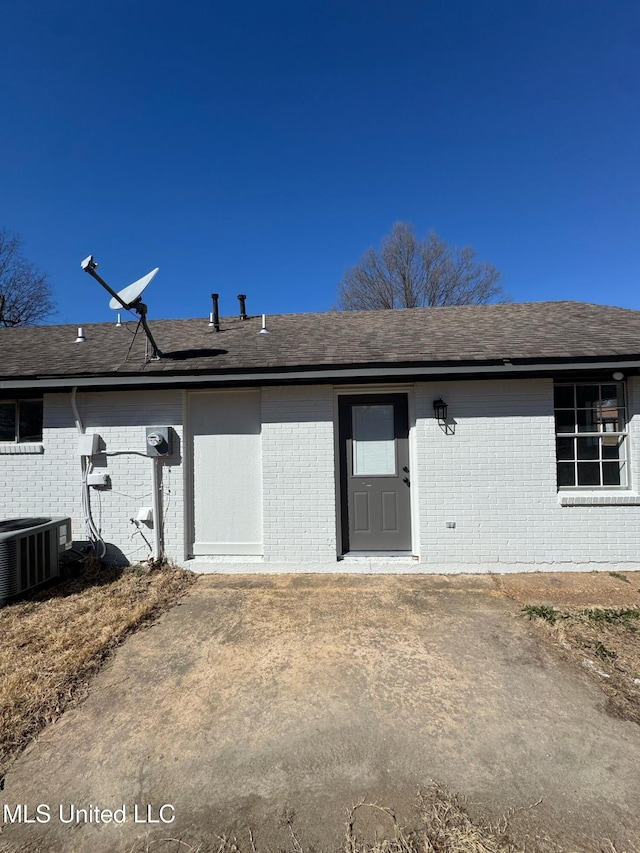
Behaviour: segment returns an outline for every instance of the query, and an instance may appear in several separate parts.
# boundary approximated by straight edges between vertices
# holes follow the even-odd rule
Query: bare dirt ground
[[[64,577],[0,609],[0,634],[2,641],[0,660],[0,789],[6,768],[14,757],[47,725],[55,721],[69,706],[82,699],[92,676],[127,635],[172,606],[196,579],[192,574],[183,570],[146,564],[126,569],[102,566],[93,557],[80,564],[66,569]]]
[[[571,660],[586,670],[607,696],[607,712],[640,725],[640,573],[603,573],[494,576],[497,588],[529,611],[543,640],[552,644],[565,659]]]
[[[491,575],[497,590],[523,606],[530,604],[546,604],[564,610],[588,608],[618,608],[639,606],[640,600],[640,572],[612,573],[605,571],[584,573],[538,573]]]
[[[607,698],[597,677],[520,610],[526,604],[541,603],[556,607],[633,606],[639,584],[599,575],[563,576],[210,576],[201,578],[181,603],[150,627],[129,638],[94,680],[86,701],[48,728],[7,773],[2,803],[49,807],[50,822],[5,825],[0,842],[9,851],[127,851],[168,838],[215,840],[221,833],[236,833],[247,847],[250,826],[262,851],[291,847],[280,819],[285,809],[296,811],[296,826],[305,848],[336,849],[343,837],[346,810],[363,799],[393,808],[403,826],[412,824],[417,789],[435,780],[469,799],[471,812],[495,822],[508,812],[514,840],[524,849],[570,851],[640,851],[640,726],[607,713]],[[57,815],[69,816],[69,808],[126,809],[124,823],[62,822]],[[176,820],[166,825],[134,822],[134,810],[156,819],[163,804],[170,804]],[[363,828],[374,835],[389,832],[382,812]]]

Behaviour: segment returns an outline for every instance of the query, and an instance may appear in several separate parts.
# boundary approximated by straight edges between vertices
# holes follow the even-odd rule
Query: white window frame
[[[554,426],[556,442],[560,439],[572,439],[574,443],[573,459],[560,459],[556,447],[556,471],[558,492],[595,490],[599,491],[626,490],[630,489],[628,441],[629,443],[627,392],[626,383],[622,381],[594,379],[590,380],[564,381],[560,380],[554,381]],[[605,430],[605,417],[600,416],[600,429],[592,431],[579,431],[578,412],[588,411],[588,407],[578,407],[577,402],[577,388],[581,386],[599,386],[599,401],[606,399],[602,395],[602,386],[617,386],[617,409],[618,430]],[[578,485],[578,464],[581,462],[589,463],[598,462],[599,478],[600,482],[596,484]],[[593,460],[578,458],[577,439],[592,438],[598,439],[598,458]],[[617,462],[620,469],[620,484],[604,484],[603,462]],[[573,388],[573,407],[555,406],[555,389],[562,386]],[[556,412],[574,412],[574,430],[569,432],[557,430]],[[620,448],[618,459],[603,459],[602,449],[605,438],[615,438]],[[571,463],[574,467],[574,485],[560,485],[559,465]]]
[[[0,439],[0,446],[10,446],[18,444],[34,444],[41,443],[43,439],[43,418],[42,416],[40,437],[24,439],[20,436],[20,405],[27,402],[38,402],[42,405],[43,401],[43,397],[7,398],[0,398],[0,404],[13,404],[15,413],[14,428],[14,435],[13,439]]]

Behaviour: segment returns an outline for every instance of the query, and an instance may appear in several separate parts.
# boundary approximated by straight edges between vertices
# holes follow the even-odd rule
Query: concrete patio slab
[[[183,601],[149,628],[129,638],[94,681],[86,702],[67,712],[23,754],[6,776],[2,804],[25,804],[30,818],[38,805],[48,807],[49,822],[5,824],[0,840],[7,850],[76,851],[130,851],[137,838],[181,837],[214,841],[217,834],[236,831],[244,840],[251,825],[261,850],[287,847],[287,837],[277,820],[286,806],[297,811],[296,824],[305,843],[335,850],[344,831],[345,810],[363,798],[392,807],[410,825],[417,788],[433,779],[470,798],[477,812],[496,818],[512,807],[518,837],[547,836],[572,851],[599,850],[602,839],[611,838],[621,850],[634,850],[640,833],[640,727],[606,715],[604,696],[588,676],[543,645],[515,604],[490,576],[352,575],[211,575],[201,578]],[[124,821],[70,820],[79,808],[94,816],[124,808]],[[382,818],[373,830],[388,830]]]

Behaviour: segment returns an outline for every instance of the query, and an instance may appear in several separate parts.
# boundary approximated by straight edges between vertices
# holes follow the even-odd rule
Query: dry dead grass
[[[391,809],[374,803],[361,802],[347,811],[344,841],[333,853],[564,853],[558,846],[535,842],[524,847],[516,845],[509,837],[509,815],[494,826],[471,817],[462,798],[434,783],[418,792],[416,813],[417,817],[413,828],[402,827]],[[214,841],[191,841],[184,838],[149,838],[138,841],[127,853],[217,853],[264,853],[251,830],[247,830],[245,840],[222,835]],[[278,848],[281,853],[323,853],[330,848],[307,846],[295,829],[295,814],[285,811],[280,822],[286,841]],[[373,811],[381,815],[389,828],[383,837],[370,838],[359,827],[358,823],[364,813]],[[606,848],[606,853],[617,853],[614,847]]]
[[[562,649],[565,654],[587,670],[597,682],[607,697],[607,710],[615,716],[640,724],[640,608],[603,608],[561,609],[545,606],[530,606],[523,609],[533,618],[538,617],[539,629],[544,636]]]
[[[42,729],[57,718],[67,706],[84,695],[90,677],[125,636],[176,602],[196,578],[192,573],[171,567],[141,566],[127,568],[101,568],[96,560],[87,559],[72,577],[39,591],[27,600],[11,604],[0,610],[0,631],[3,646],[0,658],[0,776],[4,775],[8,763]]]
[[[564,572],[557,573],[541,572],[492,576],[497,590],[514,601],[533,618],[533,623],[543,640],[554,645],[561,653],[586,670],[607,696],[607,710],[614,715],[640,724],[640,572],[595,571],[582,573]]]

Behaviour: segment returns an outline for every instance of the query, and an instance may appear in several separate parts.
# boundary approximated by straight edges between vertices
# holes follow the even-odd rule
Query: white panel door
[[[260,391],[191,392],[189,396],[189,426],[191,438],[191,458],[193,489],[193,529],[192,552],[193,556],[216,555],[258,555],[263,553],[262,517],[261,420]]]

